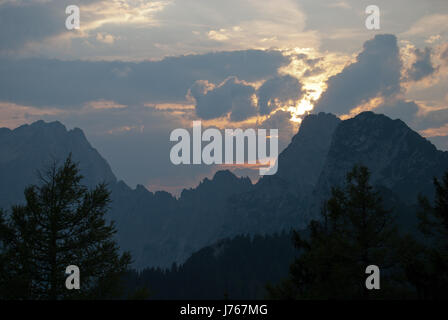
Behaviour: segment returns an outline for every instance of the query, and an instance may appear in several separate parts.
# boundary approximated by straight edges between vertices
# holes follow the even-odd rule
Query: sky
[[[207,165],[174,166],[168,156],[173,143],[169,141],[170,132],[177,128],[191,128],[193,120],[201,120],[204,128],[278,128],[280,149],[285,148],[299,128],[302,119],[307,113],[330,112],[346,120],[367,109],[403,120],[414,130],[431,140],[439,149],[448,150],[448,5],[447,0],[349,0],[344,1],[294,0],[182,0],[160,1],[128,0],[0,0],[0,127],[13,128],[42,119],[46,121],[60,121],[70,129],[77,127],[82,129],[91,143],[108,161],[117,177],[134,187],[139,183],[152,191],[163,190],[178,194],[182,188],[196,186],[203,177],[211,177],[219,169],[229,169],[239,175],[249,175],[255,182],[258,177],[256,168],[241,165],[227,166]],[[71,4],[80,8],[80,29],[66,29],[66,8]],[[375,4],[380,10],[380,30],[369,30],[365,23],[368,15],[365,8]]]

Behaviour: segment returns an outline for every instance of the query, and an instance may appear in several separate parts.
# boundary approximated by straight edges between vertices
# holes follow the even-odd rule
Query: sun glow
[[[320,97],[325,88],[325,81],[316,81],[314,80],[304,84],[304,88],[306,93],[302,99],[295,104],[297,105],[286,108],[291,113],[292,117],[291,116],[291,121],[300,123],[304,114],[306,114],[312,110],[313,110],[315,101]]]
[[[314,109],[314,105],[321,95],[326,89],[326,82],[332,76],[340,72],[345,66],[353,61],[355,57],[341,54],[327,53],[324,54],[313,48],[295,48],[282,51],[291,58],[291,63],[278,71],[282,74],[287,74],[295,77],[299,79],[303,86],[304,94],[302,98],[291,105],[287,106],[281,109],[291,112],[291,121],[300,123],[304,115],[308,113]]]

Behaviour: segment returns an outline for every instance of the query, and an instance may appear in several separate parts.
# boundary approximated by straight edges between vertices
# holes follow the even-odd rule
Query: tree
[[[110,201],[110,193],[105,184],[100,184],[91,190],[81,184],[82,177],[77,166],[72,160],[70,155],[59,169],[54,162],[44,175],[40,175],[41,185],[27,187],[24,192],[26,204],[12,207],[10,216],[5,221],[1,221],[1,231],[0,242],[3,246],[2,265],[4,272],[1,276],[1,285],[7,289],[3,298],[22,299],[57,299],[80,298],[113,298],[119,293],[120,279],[130,263],[130,254],[126,252],[120,255],[118,246],[112,238],[116,230],[113,222],[106,223],[105,217]],[[68,290],[65,285],[66,269],[70,265],[79,266],[81,282],[80,290]]]
[[[419,228],[426,240],[424,247],[420,255],[415,257],[412,262],[408,265],[407,272],[411,282],[417,289],[419,297],[423,299],[439,299],[447,297],[448,287],[448,185],[448,170],[444,175],[441,181],[434,177],[435,197],[433,206],[427,197],[419,196],[420,212],[418,213],[419,221]]]
[[[5,222],[4,213],[0,208],[0,297],[4,297],[5,296],[7,291],[5,283],[5,279],[7,260],[8,262],[5,252],[5,241],[4,241],[8,236],[9,230]]]
[[[290,267],[290,277],[277,287],[267,287],[272,298],[331,299],[359,299],[382,298],[399,295],[403,296],[407,291],[401,259],[410,254],[409,248],[398,234],[392,213],[384,208],[381,197],[369,183],[370,174],[367,168],[363,166],[356,166],[347,174],[345,186],[341,188],[332,188],[331,198],[325,202],[321,211],[321,219],[310,223],[307,237],[300,235],[296,232],[294,236],[295,245],[300,251],[300,255]],[[377,265],[381,272],[381,290],[367,290],[365,284],[367,275],[365,272],[368,265]]]

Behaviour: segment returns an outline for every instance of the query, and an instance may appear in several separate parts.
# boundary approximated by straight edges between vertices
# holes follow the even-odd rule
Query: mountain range
[[[67,130],[61,123],[40,121],[11,130],[0,128],[0,207],[5,208],[23,201],[23,190],[26,185],[39,182],[35,173],[53,160],[62,161],[70,152],[79,164],[86,185],[92,186],[100,182],[107,182],[112,192],[112,201],[108,218],[116,221],[118,231],[117,240],[122,249],[131,251],[136,269],[151,266],[169,267],[173,262],[182,263],[193,253],[222,239],[242,235],[271,234],[291,229],[304,229],[310,220],[317,217],[323,200],[328,197],[332,186],[340,185],[353,165],[360,164],[368,166],[372,173],[372,183],[382,190],[391,203],[403,207],[415,205],[419,194],[431,196],[433,191],[432,182],[434,176],[440,177],[448,167],[448,152],[437,150],[433,144],[408,127],[403,121],[370,112],[364,112],[353,118],[343,121],[331,114],[322,113],[309,115],[304,118],[299,130],[287,148],[278,157],[278,171],[275,175],[262,177],[255,185],[246,177],[239,178],[227,170],[219,171],[210,179],[206,178],[196,188],[184,189],[178,199],[166,192],[151,192],[141,185],[133,189],[116,178],[107,162],[90,144],[80,129]]]

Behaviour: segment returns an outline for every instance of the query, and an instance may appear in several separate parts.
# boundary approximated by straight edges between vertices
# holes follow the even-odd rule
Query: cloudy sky
[[[170,163],[169,152],[173,144],[168,138],[174,128],[190,128],[193,120],[202,120],[203,125],[221,128],[279,128],[280,147],[285,147],[299,127],[303,115],[312,112],[331,112],[345,119],[367,110],[384,113],[393,118],[400,118],[412,128],[435,143],[441,149],[448,150],[448,3],[444,0],[348,0],[344,1],[304,0],[169,0],[165,1],[127,0],[0,0],[0,127],[12,128],[41,119],[48,121],[59,120],[69,128],[80,127],[92,144],[108,160],[117,176],[132,186],[142,184],[151,190],[166,190],[176,193],[184,187],[196,185],[203,177],[211,177],[218,167],[202,166],[175,166]],[[66,8],[69,4],[80,7],[80,30],[66,30]],[[368,30],[365,25],[367,6],[373,4],[380,8],[380,30]],[[228,168],[239,174],[248,174],[256,180],[256,171],[240,165]]]

